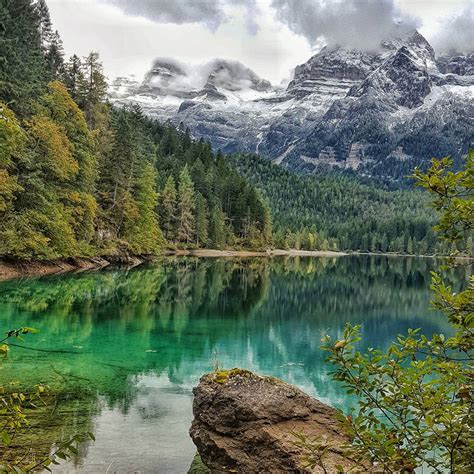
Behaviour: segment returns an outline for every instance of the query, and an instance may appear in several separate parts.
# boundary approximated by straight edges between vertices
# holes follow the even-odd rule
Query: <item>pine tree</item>
[[[126,110],[115,110],[112,121],[113,137],[112,150],[105,156],[100,168],[99,199],[107,227],[116,239],[120,238],[125,223],[135,210],[132,193],[137,157],[135,142],[135,136],[132,124],[132,115]]]
[[[94,130],[96,121],[95,116],[97,107],[106,99],[108,85],[105,77],[103,73],[103,66],[99,59],[99,54],[96,52],[91,52],[87,57],[83,58],[82,65],[83,70],[84,82],[78,85],[80,86],[79,95],[84,102],[83,106],[86,116],[87,122],[90,128]]]
[[[173,177],[171,174],[167,179],[165,186],[162,192],[160,212],[161,224],[167,240],[171,241],[175,240],[176,236],[177,210],[177,205],[176,201],[177,195],[175,182]]]
[[[52,80],[63,80],[65,71],[64,56],[64,50],[62,41],[57,30],[52,34],[51,42],[45,55],[49,73]]]
[[[52,24],[49,9],[46,3],[46,0],[38,0],[36,4],[36,9],[38,17],[39,23],[39,29],[41,45],[43,52],[45,56],[49,50],[54,36]]]
[[[206,247],[208,240],[208,229],[209,225],[208,210],[207,204],[205,198],[198,192],[196,196],[196,243],[198,247]]]
[[[32,108],[33,102],[41,96],[47,83],[47,72],[41,45],[38,11],[33,0],[3,0],[0,5],[0,100],[7,104],[15,112],[21,116],[27,115]]]
[[[179,209],[178,224],[177,239],[181,242],[189,243],[193,241],[195,233],[195,218],[194,214],[195,204],[195,195],[193,183],[191,179],[187,165],[182,170],[179,177],[178,196],[179,200],[178,211]]]
[[[69,92],[78,105],[83,108],[85,99],[84,95],[85,87],[85,77],[83,71],[82,61],[77,55],[73,55],[65,65],[64,78],[64,82]]]
[[[136,212],[126,225],[125,235],[134,254],[156,254],[163,243],[163,237],[159,228],[157,216],[155,211],[158,194],[156,191],[156,173],[153,166],[149,163],[144,163],[136,180],[134,196],[135,196]]]
[[[215,248],[219,249],[226,245],[226,216],[222,209],[220,203],[215,203],[212,209],[211,215],[210,226],[210,239],[211,245]]]
[[[262,204],[263,208],[263,245],[266,247],[271,246],[273,242],[273,229],[272,218],[270,208],[268,204],[264,203]]]

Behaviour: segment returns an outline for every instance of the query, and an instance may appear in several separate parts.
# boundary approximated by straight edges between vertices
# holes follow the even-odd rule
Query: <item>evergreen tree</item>
[[[210,237],[211,245],[215,248],[219,249],[226,245],[226,216],[221,207],[220,203],[215,203],[212,209],[211,215],[210,226]]]
[[[35,4],[32,0],[1,0],[0,5],[0,23],[1,27],[0,42],[0,99],[17,113],[24,116],[32,110],[34,102],[43,94],[47,81],[47,70],[42,51],[38,11]]]
[[[175,182],[173,177],[171,174],[167,179],[165,186],[162,192],[161,199],[160,214],[161,212],[161,224],[167,240],[173,241],[176,235],[177,211],[177,195]]]
[[[64,78],[64,82],[69,92],[78,105],[82,107],[84,106],[84,102],[85,78],[83,71],[82,62],[80,58],[76,55],[73,55],[65,65]]]
[[[52,24],[49,9],[46,3],[46,0],[37,0],[35,5],[39,23],[39,30],[41,45],[43,52],[45,56],[49,50],[54,36]]]
[[[130,244],[133,253],[138,254],[156,254],[163,244],[163,237],[159,228],[157,216],[155,211],[158,194],[156,191],[156,174],[153,165],[149,163],[144,163],[140,170],[139,175],[136,181],[134,194],[136,210],[126,224],[125,236]]]
[[[99,192],[100,202],[105,220],[105,225],[116,240],[121,237],[124,225],[134,211],[134,206],[132,193],[133,185],[133,178],[135,174],[135,165],[137,158],[134,133],[132,123],[132,116],[125,110],[120,110],[115,112],[112,120],[113,136],[112,150],[104,159],[101,165],[100,174]]]
[[[64,50],[62,41],[57,30],[53,33],[50,44],[46,52],[45,56],[49,73],[52,80],[60,80],[64,78],[65,69],[64,58]]]
[[[195,233],[195,218],[194,214],[195,204],[195,195],[193,183],[191,179],[187,165],[182,170],[179,177],[178,194],[179,201],[178,208],[179,215],[178,218],[178,226],[177,235],[178,241],[188,243],[193,241]]]
[[[208,241],[208,229],[209,225],[208,210],[207,204],[205,198],[198,192],[196,196],[196,243],[198,247],[206,246]]]
[[[107,82],[103,72],[102,64],[99,59],[99,54],[96,52],[91,52],[87,57],[83,58],[82,65],[83,68],[84,82],[80,84],[80,89],[79,96],[83,98],[84,105],[83,105],[89,127],[93,129],[95,128],[95,116],[97,107],[105,100],[107,93]]]
[[[272,218],[270,208],[265,202],[263,205],[263,229],[262,233],[263,239],[263,246],[267,247],[272,245],[273,241],[273,229]]]

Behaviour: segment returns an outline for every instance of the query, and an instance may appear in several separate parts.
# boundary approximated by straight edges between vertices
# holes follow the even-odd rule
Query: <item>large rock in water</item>
[[[295,444],[296,438],[294,433],[304,432],[307,437],[328,445],[329,449],[323,460],[327,472],[337,472],[336,466],[343,466],[345,471],[356,466],[353,462],[344,455],[342,447],[350,441],[344,433],[338,420],[336,410],[309,396],[297,388],[272,377],[263,377],[241,369],[233,369],[228,371],[204,375],[195,389],[193,407],[194,418],[190,430],[190,434],[204,463],[214,472],[240,472],[244,473],[269,472],[310,472],[303,463],[301,450]],[[317,467],[311,472],[325,472],[322,468]]]

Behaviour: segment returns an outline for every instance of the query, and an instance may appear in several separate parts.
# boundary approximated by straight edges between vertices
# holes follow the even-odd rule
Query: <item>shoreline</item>
[[[178,257],[189,256],[203,258],[238,258],[261,257],[288,256],[332,257],[348,255],[341,252],[319,251],[277,250],[260,251],[236,250],[190,249],[192,250],[169,250],[160,255],[143,257],[137,256],[120,258],[114,257],[74,258],[60,259],[52,261],[44,260],[23,261],[19,260],[3,260],[0,256],[0,281],[23,278],[37,277],[67,273],[76,273],[86,271],[99,270],[114,264],[125,265],[128,269],[164,256],[174,256]]]
[[[37,277],[49,275],[92,270],[98,270],[106,267],[112,263],[101,257],[85,258],[62,259],[51,261],[22,261],[4,260],[0,259],[0,281],[26,277]]]
[[[191,249],[189,250],[179,250],[171,251],[164,254],[171,256],[184,256],[207,257],[213,258],[224,257],[264,257],[287,256],[299,256],[322,257],[337,257],[350,255],[348,253],[331,251],[316,251],[294,250],[281,250],[279,249],[262,251],[240,250],[228,250],[206,249]]]
[[[195,249],[187,250],[167,250],[161,255],[151,256],[137,256],[120,258],[114,257],[74,258],[62,259],[51,261],[27,261],[5,260],[0,257],[0,281],[23,278],[37,277],[67,273],[77,273],[85,271],[99,270],[114,264],[122,265],[131,268],[164,256],[207,258],[244,258],[261,257],[265,258],[280,257],[306,257],[325,258],[361,255],[412,258],[446,259],[451,257],[436,255],[414,255],[391,253],[349,252],[325,251],[287,250],[276,249],[263,251],[239,250]],[[474,261],[474,257],[464,256],[452,257],[453,259],[460,260]]]

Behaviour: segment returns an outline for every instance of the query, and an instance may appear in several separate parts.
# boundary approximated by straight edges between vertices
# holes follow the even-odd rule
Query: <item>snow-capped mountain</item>
[[[337,47],[324,48],[305,63],[296,67],[293,78],[285,89],[273,86],[237,61],[215,60],[199,67],[192,68],[172,60],[157,59],[140,85],[135,79],[119,78],[111,85],[110,98],[116,104],[138,103],[148,115],[189,127],[193,135],[210,140],[214,147],[227,152],[256,152],[279,164],[306,172],[330,168],[351,170],[360,174],[396,178],[406,175],[412,167],[434,156],[448,155],[461,156],[474,143],[474,53],[445,55],[437,58],[433,49],[424,37],[415,31],[407,36],[384,41],[378,52],[367,52]]]

